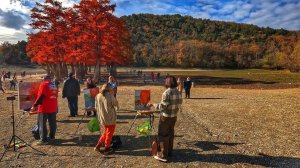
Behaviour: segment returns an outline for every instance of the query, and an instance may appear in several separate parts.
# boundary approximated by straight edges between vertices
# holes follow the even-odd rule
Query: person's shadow
[[[217,163],[225,164],[229,165],[238,163],[242,163],[261,166],[272,167],[300,167],[300,158],[287,157],[281,156],[270,156],[265,154],[261,154],[254,156],[245,155],[241,154],[201,154],[201,151],[211,151],[221,149],[217,146],[223,146],[221,145],[230,146],[235,146],[244,143],[229,143],[219,142],[201,141],[191,143],[194,149],[174,149],[173,155],[170,159],[170,162],[180,162],[184,163],[195,162],[200,161],[198,162]],[[195,150],[194,147],[197,147],[201,150]]]

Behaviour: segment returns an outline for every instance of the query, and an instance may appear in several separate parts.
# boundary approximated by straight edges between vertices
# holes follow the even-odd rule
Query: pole
[[[15,126],[14,113],[14,107],[13,100],[11,100],[12,106],[12,118],[13,122],[12,120],[13,126],[13,143],[14,151],[16,151],[15,143],[16,145],[15,140]]]

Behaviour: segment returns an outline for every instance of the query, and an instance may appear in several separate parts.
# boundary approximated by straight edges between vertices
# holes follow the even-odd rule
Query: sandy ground
[[[43,157],[28,147],[21,148],[18,152],[9,151],[0,163],[0,167],[300,167],[300,107],[299,103],[300,97],[300,88],[290,89],[263,90],[259,89],[238,89],[202,87],[192,88],[191,99],[184,99],[182,112],[179,114],[175,129],[176,135],[174,146],[174,156],[169,159],[168,163],[162,163],[153,159],[150,155],[149,139],[138,135],[134,128],[149,119],[140,116],[136,121],[133,128],[127,136],[127,132],[135,116],[134,107],[134,90],[143,89],[151,89],[152,102],[159,102],[164,88],[160,86],[127,86],[123,84],[119,87],[117,96],[121,108],[118,112],[116,135],[120,135],[124,146],[105,158],[92,150],[99,137],[100,132],[90,133],[86,126],[91,117],[82,116],[84,115],[82,94],[79,100],[79,116],[75,118],[68,118],[69,113],[66,101],[59,96],[59,112],[57,116],[58,127],[56,140],[45,146],[32,146],[48,154]],[[6,101],[6,97],[16,93],[14,90],[4,94],[0,93],[0,145],[6,144],[12,135],[11,119],[11,103]],[[24,115],[16,109],[17,135],[32,145],[35,141],[31,134],[31,127],[36,123],[36,115],[30,116]],[[157,131],[158,115],[156,115],[153,135]],[[0,154],[5,150],[1,149]]]

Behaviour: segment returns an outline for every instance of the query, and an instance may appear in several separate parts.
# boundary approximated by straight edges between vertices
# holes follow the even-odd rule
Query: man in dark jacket
[[[191,79],[190,81],[190,76],[189,78],[188,76],[186,81],[184,81],[183,86],[185,91],[185,95],[187,95],[184,97],[189,99],[190,97],[190,91],[192,84]]]
[[[68,78],[64,81],[62,93],[62,98],[64,98],[66,97],[68,101],[68,104],[70,113],[69,117],[74,117],[78,115],[78,97],[80,94],[80,86],[78,80],[75,79],[73,75],[73,73],[69,73],[68,76]]]
[[[40,141],[36,143],[39,145],[48,144],[47,132],[47,128],[46,123],[48,119],[50,132],[49,134],[49,138],[51,139],[55,139],[56,127],[57,127],[56,123],[57,105],[57,99],[58,93],[57,88],[51,80],[51,77],[47,75],[47,76],[44,77],[44,81],[40,84],[38,92],[36,101],[31,109],[33,111],[38,111],[38,124],[40,137]]]

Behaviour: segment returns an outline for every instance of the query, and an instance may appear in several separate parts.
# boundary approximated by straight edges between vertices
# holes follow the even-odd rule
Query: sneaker
[[[48,143],[49,142],[45,141],[40,140],[36,142],[35,145],[47,145]]]
[[[113,151],[113,149],[111,148],[105,148],[104,152],[103,150],[102,153],[104,155],[108,155],[112,153]]]
[[[101,153],[100,148],[94,147],[94,151],[95,151],[99,153]]]
[[[157,155],[153,157],[155,158],[155,159],[163,162],[167,162],[167,160]]]

